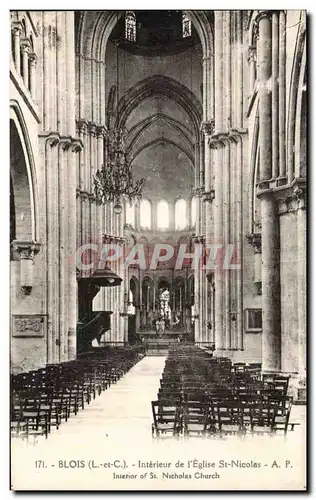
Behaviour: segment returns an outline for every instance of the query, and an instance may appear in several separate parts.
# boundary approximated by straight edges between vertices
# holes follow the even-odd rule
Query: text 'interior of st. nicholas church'
[[[240,366],[259,365],[261,373],[290,375],[289,390],[295,401],[306,400],[306,63],[306,11],[140,11],[87,11],[11,11],[10,107],[10,204],[11,370],[14,375],[42,370],[47,366],[66,365],[108,352],[164,356],[187,347]]]

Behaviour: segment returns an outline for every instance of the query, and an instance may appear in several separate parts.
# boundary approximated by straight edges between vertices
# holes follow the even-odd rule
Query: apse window
[[[135,205],[128,202],[126,204],[126,224],[131,225],[129,226],[135,227]]]
[[[262,330],[262,310],[260,309],[246,309],[245,312],[245,330],[248,332],[252,333],[261,332]]]
[[[169,206],[167,202],[164,200],[162,200],[158,203],[157,208],[157,225],[158,229],[167,229],[169,226]]]
[[[127,11],[125,17],[125,39],[131,42],[136,42],[136,16],[134,12],[132,11]]]
[[[185,38],[189,37],[191,36],[192,28],[191,21],[185,13],[182,13],[182,37]]]
[[[184,199],[180,199],[176,201],[175,208],[175,228],[179,230],[185,229],[187,226],[186,202]]]
[[[151,205],[149,201],[147,200],[142,200],[140,206],[140,225],[142,229],[150,229],[151,227]]]

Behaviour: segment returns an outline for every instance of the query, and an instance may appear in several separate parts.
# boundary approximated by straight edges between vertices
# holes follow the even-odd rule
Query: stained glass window
[[[182,37],[185,38],[190,37],[191,35],[192,28],[191,23],[191,21],[187,15],[188,14],[182,13]]]
[[[187,216],[186,212],[187,208],[186,206],[186,202],[184,199],[180,199],[176,201],[175,208],[175,228],[181,230],[186,228],[187,224]]]
[[[132,226],[133,227],[135,227],[135,205],[128,202],[126,204],[126,224],[128,224]]]
[[[144,228],[149,229],[151,228],[151,205],[149,201],[147,200],[142,200],[140,206],[140,225],[144,230]]]
[[[136,42],[136,16],[134,12],[132,11],[127,11],[125,17],[125,36],[126,40],[133,42]]]
[[[169,206],[167,202],[167,201],[162,200],[158,203],[157,208],[157,227],[160,229],[167,229],[169,226]]]

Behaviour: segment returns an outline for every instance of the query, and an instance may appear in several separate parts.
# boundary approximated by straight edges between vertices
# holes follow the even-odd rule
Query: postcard
[[[86,10],[11,10],[10,15],[10,407],[11,490],[20,491],[307,491],[306,256],[307,98],[307,11],[299,10]]]

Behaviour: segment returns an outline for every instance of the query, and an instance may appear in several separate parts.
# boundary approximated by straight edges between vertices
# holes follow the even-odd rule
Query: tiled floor
[[[302,406],[293,407],[291,421],[300,422],[300,426],[285,436],[247,437],[243,440],[233,437],[218,439],[153,439],[151,433],[152,416],[150,401],[156,399],[159,380],[166,360],[163,356],[151,356],[143,359],[112,387],[103,393],[67,422],[63,422],[58,431],[53,430],[46,439],[41,437],[35,444],[13,439],[11,445],[12,466],[11,471],[13,489],[57,490],[70,489],[122,490],[153,489],[163,490],[186,489],[194,490],[215,489],[280,489],[303,488],[305,464],[305,418],[306,408]],[[158,461],[171,464],[160,467],[140,467],[139,462]],[[218,479],[200,477],[214,472],[220,474]],[[220,459],[229,464],[233,459],[238,465],[221,465]],[[117,479],[114,474],[131,475]],[[184,463],[183,467],[177,467],[176,461]],[[209,468],[208,463],[215,463],[214,468]],[[167,471],[174,476],[163,476]]]

